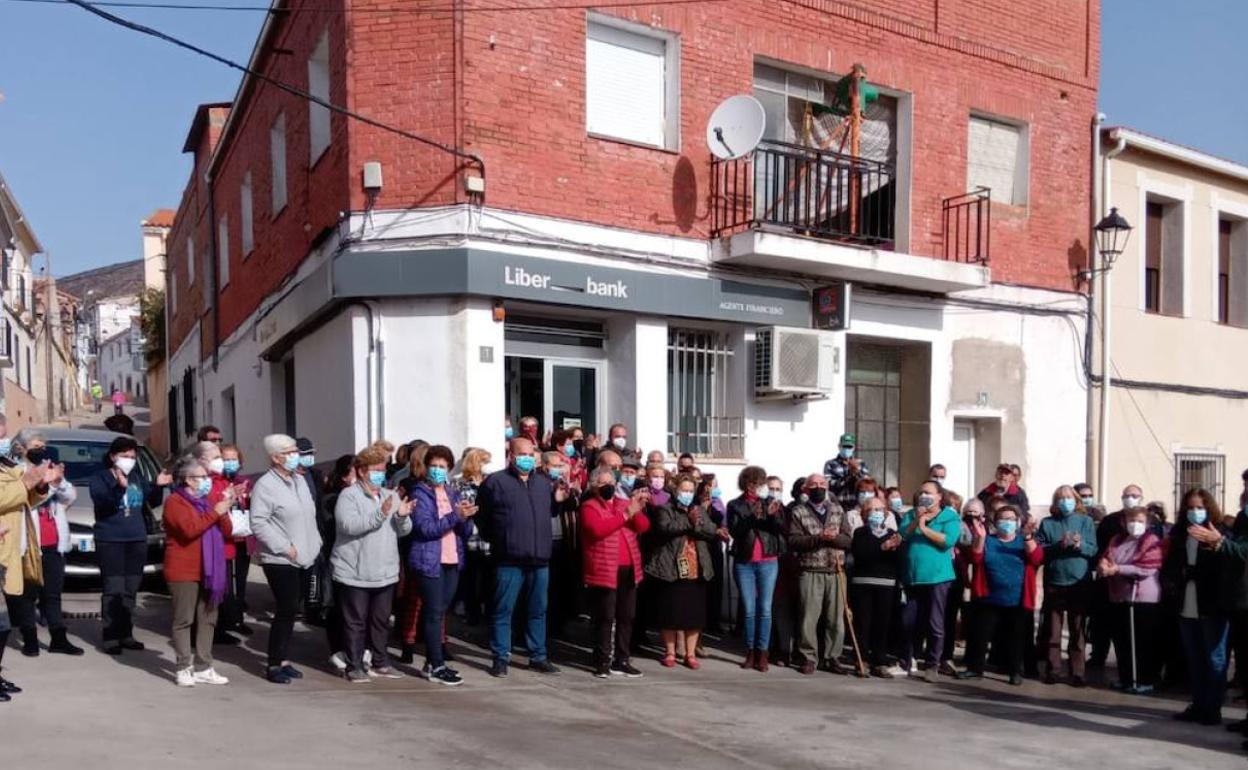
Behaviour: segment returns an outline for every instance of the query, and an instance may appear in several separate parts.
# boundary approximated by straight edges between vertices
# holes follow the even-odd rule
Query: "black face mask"
[[[824,488],[818,488],[818,487],[810,490],[807,494],[810,501],[816,504],[822,504],[826,499],[828,490]]]
[[[584,439],[573,439],[573,445],[578,455],[583,456],[584,454]]]
[[[602,500],[607,501],[611,500],[615,494],[615,486],[610,484],[602,486],[598,490],[598,495]]]

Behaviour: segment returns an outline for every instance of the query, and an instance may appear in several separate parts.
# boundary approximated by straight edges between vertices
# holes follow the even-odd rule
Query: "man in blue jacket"
[[[477,523],[490,548],[497,566],[492,625],[491,649],[494,661],[490,673],[496,677],[507,677],[511,651],[512,618],[520,593],[524,592],[527,609],[526,638],[531,670],[548,674],[558,673],[558,669],[548,661],[546,643],[546,621],[550,560],[552,549],[552,521],[555,500],[562,502],[568,493],[556,489],[547,475],[537,471],[538,462],[535,445],[527,438],[514,438],[510,445],[511,463],[507,469],[490,475],[483,483],[478,494],[479,513]]]

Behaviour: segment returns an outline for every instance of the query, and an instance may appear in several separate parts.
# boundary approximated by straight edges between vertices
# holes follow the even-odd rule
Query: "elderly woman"
[[[60,470],[44,465],[25,465],[24,470],[5,463],[0,465],[0,586],[3,590],[3,600],[6,610],[0,617],[0,663],[10,630],[8,614],[17,615],[19,620],[25,617],[23,559],[35,546],[34,537],[26,534],[32,528],[31,519],[27,514],[28,508],[47,497],[49,486],[60,483]],[[0,675],[0,695],[6,696],[22,692],[20,688]],[[5,427],[0,421],[0,436]]]
[[[192,456],[179,461],[174,474],[175,489],[165,505],[162,519],[166,533],[164,575],[169,587],[173,611],[172,634],[176,657],[176,685],[189,688],[198,684],[224,685],[229,681],[215,672],[212,653],[218,610],[226,595],[228,579],[224,546],[232,531],[229,514],[233,504],[233,488],[227,486],[216,502],[211,501],[213,484],[209,470]],[[198,670],[193,668],[191,630],[197,624],[195,651],[200,663]]]
[[[710,546],[719,542],[719,530],[709,514],[707,504],[694,502],[695,483],[689,475],[678,477],[671,504],[656,509],[652,527],[653,547],[646,559],[645,574],[657,580],[655,623],[659,626],[665,652],[662,664],[670,668],[676,666],[676,645],[678,633],[683,632],[685,640],[685,665],[695,670],[701,667],[696,655],[698,639],[706,620],[706,588],[715,573]]]
[[[894,678],[887,665],[887,644],[901,566],[901,538],[895,529],[888,528],[888,518],[890,514],[883,499],[876,497],[865,502],[862,511],[866,524],[853,533],[851,544],[854,568],[849,594],[854,608],[853,617],[863,658],[871,668],[871,673],[878,678]]]
[[[49,487],[48,497],[37,504],[33,512],[38,524],[32,530],[37,544],[41,551],[43,579],[41,584],[30,582],[25,586],[24,605],[24,617],[19,619],[23,640],[23,653],[28,656],[38,655],[39,651],[35,609],[42,612],[50,634],[49,652],[76,656],[84,654],[83,650],[69,641],[62,611],[62,594],[65,576],[65,555],[71,548],[67,510],[77,500],[77,493],[72,483],[62,477],[59,482]],[[48,448],[40,435],[27,444],[26,459],[29,466],[40,466],[45,460],[59,467],[59,454],[55,448]]]
[[[1069,625],[1068,653],[1072,687],[1084,687],[1086,638],[1084,624],[1091,596],[1092,563],[1098,553],[1095,524],[1086,513],[1080,498],[1072,486],[1062,485],[1054,491],[1049,516],[1040,522],[1035,538],[1045,552],[1043,618],[1048,634],[1046,639],[1048,667],[1044,680],[1047,685],[1056,683],[1062,670],[1061,645],[1064,621]]]
[[[1149,531],[1149,515],[1147,509],[1139,506],[1123,511],[1123,530],[1107,541],[1097,569],[1107,587],[1111,635],[1118,663],[1119,677],[1117,688],[1135,694],[1152,693],[1157,668],[1157,633],[1160,610],[1161,589],[1159,575],[1164,553],[1163,541],[1155,532]]]
[[[465,561],[462,566],[456,600],[463,601],[465,621],[468,625],[474,626],[480,623],[484,613],[484,606],[490,585],[489,546],[474,526],[472,533],[465,539]],[[460,472],[453,485],[460,499],[475,504],[480,486],[485,478],[485,469],[491,462],[492,455],[484,449],[471,447],[464,450],[460,464]]]

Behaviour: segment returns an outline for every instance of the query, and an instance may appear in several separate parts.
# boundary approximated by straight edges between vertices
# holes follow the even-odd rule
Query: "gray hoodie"
[[[379,497],[372,496],[358,483],[343,491],[338,498],[335,510],[336,536],[330,560],[334,580],[348,586],[367,588],[379,588],[397,583],[400,575],[400,563],[398,539],[412,532],[411,516],[398,516],[400,501],[395,492],[382,489]],[[387,515],[381,509],[386,498],[392,499],[391,512]]]
[[[316,510],[308,483],[301,476],[292,475],[288,480],[272,469],[256,481],[251,492],[251,518],[252,530],[260,545],[260,561],[262,565],[285,565],[306,568],[312,566],[320,552],[322,541],[316,523]],[[296,560],[292,562],[287,555],[292,544],[296,550]]]

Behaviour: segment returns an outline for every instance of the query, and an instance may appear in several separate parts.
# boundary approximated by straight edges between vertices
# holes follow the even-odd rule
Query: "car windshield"
[[[86,441],[52,441],[48,442],[50,446],[55,447],[59,453],[60,461],[64,464],[66,478],[73,484],[84,485],[95,474],[103,468],[109,443]],[[141,474],[150,481],[155,478],[157,466],[149,451],[144,447],[140,447],[139,454],[140,459],[138,464]]]

